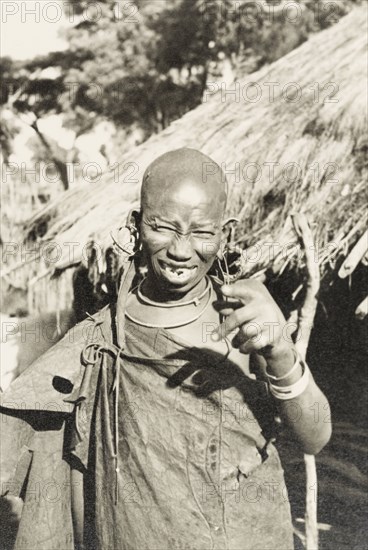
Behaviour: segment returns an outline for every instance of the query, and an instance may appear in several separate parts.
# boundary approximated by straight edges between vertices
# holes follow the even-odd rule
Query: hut
[[[333,440],[318,458],[320,497],[319,528],[325,548],[363,548],[365,544],[364,509],[366,502],[362,486],[367,483],[365,457],[368,441],[363,425],[366,419],[367,385],[363,370],[367,363],[367,305],[366,290],[368,260],[366,224],[367,132],[366,5],[355,9],[334,26],[314,36],[307,42],[278,61],[228,86],[217,82],[209,83],[203,104],[125,155],[98,181],[80,186],[63,194],[27,222],[21,237],[22,243],[4,248],[7,262],[3,275],[7,285],[27,289],[29,312],[59,311],[74,307],[78,316],[92,312],[109,299],[110,283],[118,273],[119,254],[113,246],[129,210],[138,204],[141,177],[147,165],[161,153],[184,146],[197,148],[214,158],[227,174],[230,192],[228,215],[240,220],[231,235],[232,244],[241,247],[241,276],[258,276],[267,284],[287,316],[291,318],[299,311],[306,294],[306,242],[302,243],[297,215],[305,214],[314,239],[308,244],[321,277],[316,315],[308,352],[308,359],[319,384],[332,401],[335,429]],[[286,465],[289,478],[296,519],[303,515],[300,508],[303,471],[300,467],[300,459],[286,448]],[[296,521],[296,531],[303,540],[302,525]]]
[[[235,216],[240,220],[235,239],[245,250],[254,246],[247,255],[247,275],[269,267],[278,259],[290,262],[296,255],[296,237],[288,220],[292,212],[303,212],[309,217],[318,249],[316,253],[323,274],[327,273],[361,236],[365,223],[365,188],[367,139],[366,126],[366,19],[364,6],[354,10],[336,25],[316,35],[300,47],[274,63],[229,86],[218,82],[210,83],[201,105],[119,159],[99,181],[82,184],[57,198],[28,221],[20,237],[22,244],[4,246],[5,269],[3,275],[7,283],[27,290],[30,314],[69,308],[72,300],[72,273],[82,264],[90,264],[91,248],[95,245],[94,280],[95,286],[107,268],[105,254],[112,242],[111,233],[121,227],[129,210],[138,203],[141,175],[148,164],[158,155],[172,149],[185,146],[199,149],[214,158],[226,172],[230,187],[229,216]]]

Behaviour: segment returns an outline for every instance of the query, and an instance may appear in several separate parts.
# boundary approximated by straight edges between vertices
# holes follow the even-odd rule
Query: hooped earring
[[[229,224],[231,224],[231,226],[225,242],[222,243],[216,257],[218,269],[217,271],[221,278],[223,283],[228,284],[232,283],[243,275],[242,254],[240,248],[234,245],[236,224],[240,222],[239,218],[231,217],[226,219],[222,226],[223,233]]]
[[[128,214],[125,225],[120,227],[115,234],[111,231],[110,235],[113,241],[117,254],[121,255],[123,254],[129,257],[133,256],[142,248],[139,237],[139,231],[137,227],[140,213],[137,210],[131,209]]]

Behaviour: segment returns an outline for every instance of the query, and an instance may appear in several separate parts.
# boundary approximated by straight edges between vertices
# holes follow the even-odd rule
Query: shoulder
[[[19,410],[43,410],[57,412],[68,413],[72,411],[73,405],[65,401],[72,392],[74,387],[80,383],[84,372],[84,367],[81,362],[81,353],[85,346],[92,341],[102,342],[107,337],[110,324],[108,307],[72,327],[62,339],[34,362],[15,380],[1,397],[1,406],[6,409]]]

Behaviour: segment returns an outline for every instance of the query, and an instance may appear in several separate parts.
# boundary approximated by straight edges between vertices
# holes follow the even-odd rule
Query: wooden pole
[[[313,235],[308,223],[306,216],[303,214],[298,214],[293,216],[294,227],[300,239],[304,251],[305,257],[307,278],[306,287],[306,294],[304,302],[299,314],[297,341],[295,346],[302,358],[305,359],[318,301],[317,296],[320,285],[320,276],[318,260],[314,256],[314,244]],[[306,477],[305,527],[305,532],[306,540],[305,544],[306,550],[318,550],[317,500],[317,475],[315,459],[314,455],[305,454],[304,458]]]

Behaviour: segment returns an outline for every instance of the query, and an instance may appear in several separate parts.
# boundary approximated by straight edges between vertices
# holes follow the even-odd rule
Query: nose
[[[167,249],[167,256],[171,259],[178,262],[185,262],[191,259],[192,255],[192,246],[190,237],[175,235]]]

